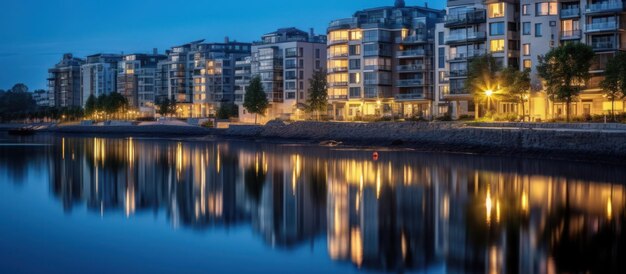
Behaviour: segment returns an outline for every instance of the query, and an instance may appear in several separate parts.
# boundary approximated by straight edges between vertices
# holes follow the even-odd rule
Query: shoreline
[[[490,124],[451,122],[389,122],[367,123],[327,122],[296,122],[288,124],[280,122],[271,122],[264,126],[254,125],[232,125],[227,129],[206,128],[195,126],[161,125],[135,126],[83,126],[77,125],[53,127],[36,131],[41,133],[80,136],[126,137],[185,138],[197,141],[230,140],[275,143],[292,143],[325,146],[319,143],[332,140],[343,143],[339,147],[363,149],[408,149],[421,152],[507,156],[536,159],[548,159],[626,165],[626,131],[605,125],[597,129],[591,129],[587,126],[574,128],[551,128],[543,124],[535,125],[511,123],[507,124]],[[1,124],[0,131],[22,126]]]

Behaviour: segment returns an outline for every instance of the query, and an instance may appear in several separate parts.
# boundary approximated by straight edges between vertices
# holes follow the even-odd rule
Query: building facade
[[[448,114],[456,118],[466,115],[473,116],[484,102],[475,103],[469,90],[464,87],[467,76],[467,68],[471,58],[487,54],[491,54],[502,67],[511,67],[530,70],[532,91],[523,109],[517,103],[502,101],[493,103],[498,113],[507,113],[518,114],[534,121],[563,118],[566,112],[565,103],[550,100],[537,73],[539,58],[553,48],[568,43],[583,43],[589,45],[596,53],[591,70],[592,78],[586,84],[586,88],[571,105],[572,117],[607,114],[610,109],[610,104],[603,95],[600,85],[607,62],[615,53],[626,49],[624,31],[625,12],[623,2],[619,0],[581,1],[513,0],[509,1],[448,0],[446,21],[436,26],[437,38],[437,97],[441,100],[438,115]],[[620,101],[616,104],[618,112],[624,110],[624,103]]]
[[[118,62],[122,60],[122,56],[117,54],[95,54],[87,57],[86,64],[81,66],[81,106],[85,106],[86,102],[91,95],[96,97],[116,92],[117,88],[117,76]]]
[[[332,105],[332,116],[338,120],[350,120],[368,117],[394,116],[411,117],[431,117],[434,103],[434,30],[435,24],[443,19],[445,11],[421,7],[407,7],[403,1],[396,1],[394,6],[369,9],[356,12],[352,18],[336,20],[330,23],[328,30],[328,72],[329,98]]]
[[[71,54],[64,54],[62,60],[53,67],[48,70],[48,102],[51,107],[81,107],[81,66],[86,62],[82,59],[76,58]]]
[[[250,65],[250,77],[259,76],[267,96],[270,106],[265,115],[259,117],[262,122],[278,118],[286,120],[290,119],[294,120],[301,119],[304,115],[303,111],[308,97],[309,81],[315,71],[325,69],[326,47],[326,36],[314,34],[312,29],[309,33],[295,28],[284,28],[261,36],[262,40],[253,44]],[[239,119],[244,122],[255,122],[255,115],[249,113],[242,107],[243,101],[243,95],[242,100],[237,102],[239,106]],[[241,75],[245,76],[245,59],[239,68]],[[245,94],[245,86],[238,86],[239,95]]]
[[[215,113],[216,108],[225,103],[232,103],[234,99],[235,82],[234,67],[236,61],[250,55],[251,44],[247,43],[232,42],[227,37],[223,43],[206,43],[202,40],[191,42],[183,45],[172,47],[164,64],[167,65],[167,96],[176,100],[181,111],[178,115],[184,117],[205,117]]]
[[[156,48],[152,54],[134,54],[124,55],[122,60],[118,63],[117,86],[117,92],[123,95],[128,101],[130,107],[136,109],[142,116],[153,116],[155,113],[156,93],[158,81],[157,80],[157,73],[158,63],[167,57],[157,53]]]

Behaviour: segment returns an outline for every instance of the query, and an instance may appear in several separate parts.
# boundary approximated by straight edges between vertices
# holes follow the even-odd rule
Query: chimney
[[[310,28],[309,33],[309,38],[312,42],[314,39],[315,35],[314,28]]]
[[[224,43],[227,44],[230,42],[229,38],[227,35],[224,39]]]
[[[153,48],[153,54],[156,55],[158,54],[158,49],[157,48]]]

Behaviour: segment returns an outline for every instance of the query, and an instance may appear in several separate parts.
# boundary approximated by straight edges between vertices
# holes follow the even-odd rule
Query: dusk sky
[[[313,1],[273,0],[258,1],[252,0],[235,1],[231,0],[184,0],[178,1],[152,0],[148,1],[128,0],[3,0],[3,13],[0,17],[0,67],[0,89],[7,89],[19,81],[27,84],[31,90],[46,88],[47,69],[59,61],[63,53],[71,53],[80,57],[100,52],[113,53],[149,52],[156,47],[161,52],[172,46],[204,38],[209,42],[221,42],[227,35],[232,40],[248,42],[259,39],[260,35],[270,32],[278,28],[292,26],[307,30],[313,27],[317,33],[324,33],[330,20],[349,17],[357,10],[380,6],[393,5],[394,0],[317,0]],[[429,7],[443,8],[445,1],[431,1]],[[407,5],[424,5],[425,0],[406,0]]]

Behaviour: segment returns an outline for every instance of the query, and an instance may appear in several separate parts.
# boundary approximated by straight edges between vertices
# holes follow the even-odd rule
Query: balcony
[[[461,87],[453,87],[455,88],[450,88],[448,94],[445,95],[449,96],[468,96],[471,94],[465,88]]]
[[[580,30],[571,30],[567,31],[561,31],[561,36],[560,34],[561,40],[578,40],[582,38],[582,31]]]
[[[399,87],[407,87],[420,86],[424,85],[424,80],[422,79],[405,79],[403,80],[398,80],[397,85]]]
[[[399,101],[418,100],[422,100],[427,99],[424,95],[423,93],[411,93],[407,94],[397,94],[395,97],[395,99]]]
[[[586,25],[586,30],[587,32],[591,32],[610,31],[617,30],[617,22],[615,21],[610,21],[606,22],[592,23]]]
[[[474,33],[460,34],[450,35],[445,39],[446,44],[465,43],[474,42],[485,41],[486,39],[486,33],[484,32],[472,32]]]
[[[459,53],[451,54],[448,59],[448,61],[464,61],[468,59],[481,56],[486,54],[486,50],[476,50],[474,51],[465,52]]]
[[[334,68],[329,68],[329,72],[332,73],[344,72],[348,71],[348,67],[332,67]]]
[[[412,36],[407,36],[403,38],[401,37],[397,37],[396,39],[396,43],[401,44],[413,44],[424,43],[428,42],[428,37],[425,35],[414,35]]]
[[[578,8],[569,8],[567,9],[562,9],[560,12],[560,17],[563,18],[573,18],[580,17],[580,9]]]
[[[266,93],[268,101],[273,102],[283,102],[283,93],[281,92],[269,92],[271,93]]]
[[[345,53],[341,53],[329,54],[329,57],[335,59],[339,59],[348,58],[349,54],[347,52]]]
[[[352,24],[356,24],[356,18],[345,18],[347,19],[343,19],[335,20],[330,22],[329,27],[330,30],[339,29],[350,29]]]
[[[328,85],[330,87],[346,87],[348,86],[348,82],[329,82]]]
[[[620,1],[602,1],[604,2],[600,2],[593,4],[587,5],[586,12],[587,14],[594,13],[600,13],[619,12],[624,10],[624,6],[622,2]]]
[[[468,73],[467,70],[452,70],[454,71],[450,71],[449,74],[451,78],[458,77],[467,77]]]
[[[409,65],[401,65],[397,66],[397,71],[400,72],[418,72],[423,71],[426,69],[424,64],[411,64]]]
[[[326,44],[330,45],[341,44],[345,44],[349,42],[348,38],[342,39],[344,38],[340,39],[328,40],[328,43]]]
[[[348,96],[346,95],[329,95],[328,98],[330,100],[347,100],[348,98]]]
[[[391,70],[391,66],[381,65],[367,65],[369,66],[364,66],[363,69],[367,71],[376,70],[389,71]]]
[[[422,57],[426,56],[427,52],[426,50],[422,49],[418,49],[416,50],[398,51],[397,53],[397,57],[400,58],[411,58]]]
[[[391,85],[391,82],[388,80],[370,79],[366,79],[365,81],[364,79],[364,84],[367,85]]]
[[[363,52],[363,56],[391,56],[392,54],[393,53],[389,50],[364,50]]]
[[[604,42],[592,42],[591,47],[592,45],[592,49],[596,51],[615,50],[616,48],[616,43],[612,41],[608,41]]]
[[[477,10],[475,11],[471,11],[464,13],[450,15],[446,16],[444,26],[449,27],[465,25],[485,23],[486,21],[486,10]]]

